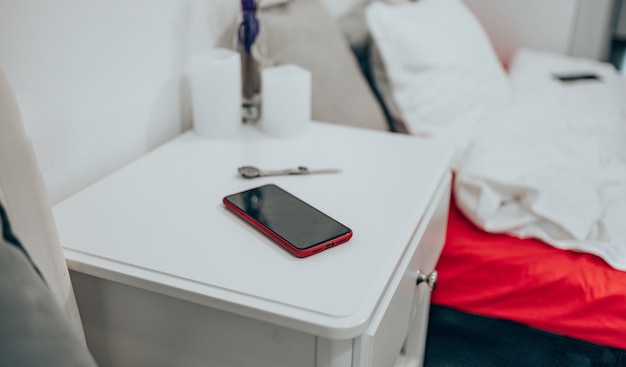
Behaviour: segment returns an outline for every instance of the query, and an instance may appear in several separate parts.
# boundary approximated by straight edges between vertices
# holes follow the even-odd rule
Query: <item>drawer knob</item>
[[[422,271],[418,269],[417,275],[417,279],[416,284],[418,285],[425,282],[432,291],[436,288],[438,280],[438,273],[435,269],[429,274],[428,275]]]

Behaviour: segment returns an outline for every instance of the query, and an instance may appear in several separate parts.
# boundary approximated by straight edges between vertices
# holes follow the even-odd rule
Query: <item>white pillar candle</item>
[[[271,135],[282,137],[293,137],[305,134],[309,125],[311,117],[311,73],[307,70],[298,66],[292,64],[263,69],[262,77],[262,119],[261,123],[263,131]]]
[[[190,77],[193,123],[194,129],[199,135],[210,138],[217,138],[233,136],[239,132],[242,124],[241,117],[241,63],[239,54],[232,50],[217,48],[206,52],[190,55]]]

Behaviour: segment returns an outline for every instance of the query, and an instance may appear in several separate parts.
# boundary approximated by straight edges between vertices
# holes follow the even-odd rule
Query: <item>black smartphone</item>
[[[558,80],[565,83],[569,83],[584,80],[601,81],[602,79],[600,76],[594,73],[558,73],[553,75],[553,77]]]
[[[274,184],[268,184],[224,197],[223,202],[225,206],[264,233],[297,257],[306,257],[347,242],[352,236],[351,229],[300,199]]]

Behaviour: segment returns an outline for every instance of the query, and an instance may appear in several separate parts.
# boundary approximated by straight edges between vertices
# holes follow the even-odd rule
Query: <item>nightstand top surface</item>
[[[54,212],[60,237],[71,269],[77,271],[255,317],[335,337],[349,337],[363,329],[375,310],[433,194],[449,169],[451,151],[445,146],[413,137],[314,122],[305,137],[286,139],[272,138],[249,126],[235,138],[218,140],[204,139],[188,131],[55,206]],[[222,203],[223,196],[267,183],[275,183],[351,228],[355,234],[347,243],[307,258],[296,258],[225,208]],[[282,176],[245,179],[237,176],[237,167],[245,165],[274,169],[304,166],[311,168],[341,168],[342,173],[298,176]]]

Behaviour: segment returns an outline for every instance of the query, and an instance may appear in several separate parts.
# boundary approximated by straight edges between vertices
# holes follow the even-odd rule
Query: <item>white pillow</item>
[[[481,25],[461,0],[420,0],[409,3],[392,5],[377,1],[366,8],[366,20],[384,63],[387,75],[391,82],[393,98],[400,110],[402,119],[411,134],[449,138],[461,148],[467,145],[479,126],[494,118],[509,103],[510,89],[507,77]]]

